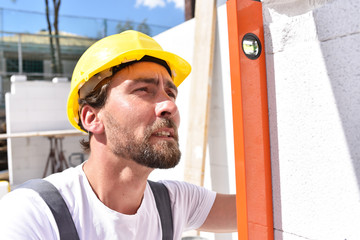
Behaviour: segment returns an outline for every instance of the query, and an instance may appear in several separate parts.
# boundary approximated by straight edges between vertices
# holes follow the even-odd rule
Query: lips
[[[153,136],[162,137],[170,138],[174,138],[174,130],[172,129],[162,129],[160,130],[159,130],[153,133]]]
[[[153,135],[157,136],[170,137],[171,137],[171,133],[166,131],[160,131],[162,132],[158,132]]]
[[[174,122],[170,119],[162,119],[157,121],[156,121],[153,126],[149,129],[150,131],[150,136],[151,136],[164,139],[173,139],[178,142],[178,138],[177,127]]]

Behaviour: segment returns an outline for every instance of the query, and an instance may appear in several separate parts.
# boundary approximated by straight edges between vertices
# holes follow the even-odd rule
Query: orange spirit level
[[[270,240],[274,238],[273,231],[271,172],[267,94],[263,27],[262,6],[260,1],[250,0],[228,0],[227,5],[229,44],[233,115],[236,180],[238,227],[239,240]]]

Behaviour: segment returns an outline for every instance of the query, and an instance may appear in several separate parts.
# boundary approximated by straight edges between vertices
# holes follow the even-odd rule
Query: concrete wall
[[[62,82],[56,83],[41,81],[14,81],[11,86],[11,92],[6,94],[6,114],[7,134],[16,133],[73,129],[67,119],[66,114],[66,102],[67,96],[70,86],[70,82]],[[32,137],[28,138],[16,138],[8,139],[8,159],[10,183],[16,185],[32,178],[40,178],[42,177],[50,150],[50,142],[47,137]],[[63,141],[63,148],[66,159],[73,153],[77,153],[82,152],[79,143],[80,137],[65,137]]]
[[[360,239],[359,221],[360,217],[360,67],[360,2],[355,0],[311,1],[283,1],[271,0],[263,2],[263,8],[266,48],[267,74],[269,99],[273,187],[275,240],[325,239],[329,240]]]

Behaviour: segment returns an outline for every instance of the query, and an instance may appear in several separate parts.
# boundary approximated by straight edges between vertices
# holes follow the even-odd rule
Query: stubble
[[[138,137],[128,128],[120,126],[114,118],[108,113],[106,117],[107,121],[107,125],[106,132],[108,140],[108,144],[112,152],[116,155],[123,158],[134,161],[141,165],[151,168],[167,169],[175,167],[179,163],[181,155],[179,148],[177,129],[177,127],[171,119],[158,119],[153,125],[148,127],[145,131],[144,136]],[[150,139],[155,131],[162,128],[170,128],[174,129],[174,133],[173,140],[158,139],[155,143],[150,143]]]

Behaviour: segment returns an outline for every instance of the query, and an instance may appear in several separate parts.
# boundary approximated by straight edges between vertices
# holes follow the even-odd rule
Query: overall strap
[[[39,193],[39,194],[43,199],[49,207],[54,217],[58,227],[60,238],[60,240],[80,240],[74,223],[68,208],[64,200],[59,192],[54,185],[45,180],[39,179],[33,179],[35,180],[30,180],[19,186],[18,188],[28,188],[33,190]]]
[[[164,184],[156,182],[148,181],[154,196],[156,202],[157,210],[158,210],[161,222],[162,230],[163,240],[173,240],[173,223],[172,216],[171,203],[168,190]]]

